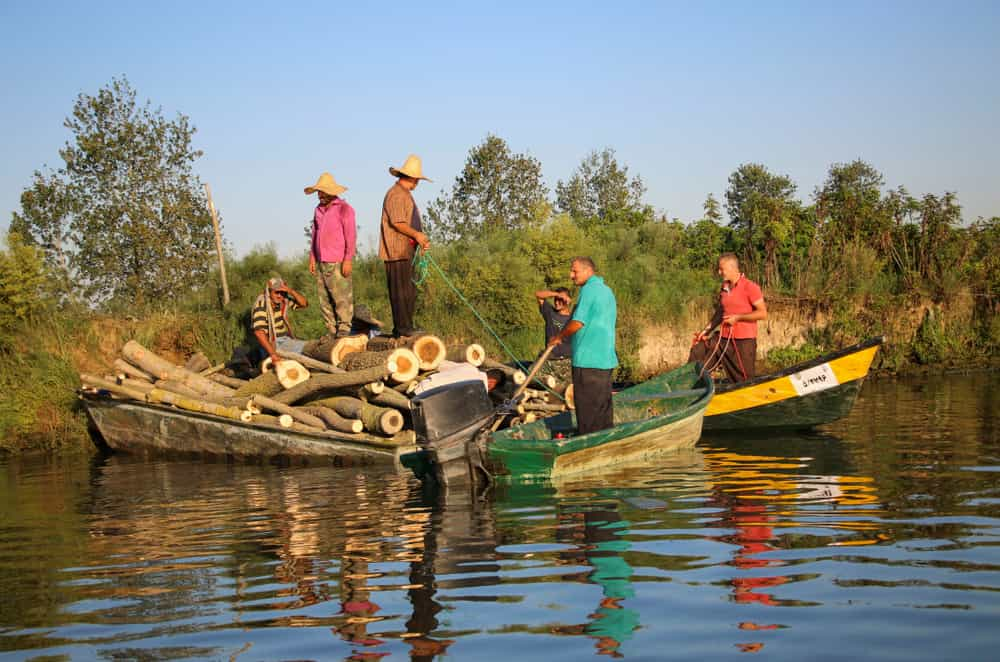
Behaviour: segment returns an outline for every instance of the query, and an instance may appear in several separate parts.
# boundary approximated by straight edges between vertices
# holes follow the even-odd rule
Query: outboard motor
[[[484,465],[483,445],[477,438],[480,432],[493,420],[494,408],[482,380],[477,379],[446,384],[414,396],[412,400],[412,416],[418,442],[429,454],[434,465],[435,476],[440,485],[447,487],[462,485],[475,486],[479,481],[490,482],[489,474]]]

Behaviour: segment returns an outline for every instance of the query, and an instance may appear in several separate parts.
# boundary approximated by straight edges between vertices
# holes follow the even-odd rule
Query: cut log
[[[233,394],[234,397],[245,397],[259,394],[267,396],[272,396],[276,395],[284,390],[278,379],[277,375],[273,372],[267,372],[247,382],[237,389]]]
[[[316,374],[306,381],[280,393],[271,394],[276,401],[286,404],[291,404],[301,401],[314,394],[335,389],[353,386],[358,386],[381,379],[387,374],[384,366],[376,366],[368,369],[332,374]]]
[[[526,375],[522,370],[496,361],[491,359],[486,359],[482,364],[484,368],[489,369],[499,370],[505,374],[514,384],[519,386],[526,381]]]
[[[416,387],[419,382],[416,380],[411,380],[409,381],[400,383],[391,387],[391,389],[398,393],[405,395],[411,394],[415,391]]]
[[[385,366],[390,378],[397,383],[405,382],[414,379],[419,373],[419,359],[413,351],[406,348],[399,348],[392,350],[387,350],[383,352],[357,352],[346,355],[339,365],[347,371],[351,372],[375,366]]]
[[[119,358],[115,360],[113,365],[116,372],[121,372],[131,378],[146,381],[150,383],[154,382],[156,378],[148,373],[138,368],[124,360]]]
[[[149,402],[170,404],[184,410],[210,414],[234,420],[241,420],[242,409],[188,397],[158,388],[154,388],[146,397]]]
[[[391,407],[408,413],[412,408],[412,404],[409,398],[402,394],[392,389],[386,389],[380,393],[367,396],[367,401],[375,405],[386,407]]]
[[[518,413],[523,414],[527,412],[539,412],[548,414],[561,412],[566,410],[566,406],[559,404],[553,404],[534,402],[526,402],[518,405],[517,409]]]
[[[302,353],[311,358],[339,367],[341,360],[349,354],[365,350],[369,338],[365,335],[357,335],[338,338],[328,333],[321,338],[306,343]]]
[[[220,363],[199,372],[200,375],[207,377],[220,371],[226,368],[226,363]]]
[[[467,362],[477,367],[483,365],[486,360],[486,353],[483,347],[475,343],[470,344],[454,346],[448,348],[446,354],[447,360],[458,362]]]
[[[144,380],[128,378],[129,377],[122,378],[120,375],[116,381],[122,386],[136,390],[143,393],[147,393],[156,387],[151,383]]]
[[[571,410],[575,410],[574,388],[573,384],[569,384],[565,390],[563,394],[564,399],[567,408]]]
[[[143,402],[147,400],[146,393],[137,389],[132,388],[95,376],[87,374],[80,374],[81,382],[90,386],[106,390],[111,393],[118,396],[132,399]]]
[[[303,354],[288,351],[278,350],[278,355],[282,358],[294,360],[307,368],[321,372],[332,373],[343,372],[343,370],[332,365],[332,364],[312,358]]]
[[[385,389],[384,382],[380,381],[375,381],[367,384],[363,387],[364,391],[368,394],[372,395],[376,395],[382,393]]]
[[[239,379],[234,377],[231,377],[217,373],[213,373],[208,377],[213,381],[237,390],[241,388],[248,383],[248,380]]]
[[[202,394],[180,382],[172,380],[157,380],[155,383],[155,387],[186,397],[198,399],[202,397]]]
[[[522,415],[522,420],[525,424],[533,422],[537,420],[537,415],[532,412],[527,412]]]
[[[185,363],[184,368],[193,372],[199,373],[210,368],[212,365],[207,357],[203,353],[199,351],[189,357]]]
[[[418,358],[420,371],[428,371],[436,369],[445,359],[447,349],[443,341],[436,336],[429,334],[415,337],[408,340],[406,346],[414,352]]]
[[[233,395],[234,390],[214,382],[205,377],[182,368],[173,364],[145,348],[135,341],[130,341],[122,348],[122,354],[127,361],[151,374],[159,379],[178,381],[204,395],[211,395],[219,397],[225,397]]]
[[[302,365],[295,361],[290,359],[283,359],[277,363],[274,367],[279,382],[283,388],[288,389],[293,387],[309,379],[310,373]]]
[[[389,349],[393,349],[405,345],[405,340],[388,335],[378,335],[368,339],[366,351],[384,351]]]
[[[403,416],[395,409],[384,408],[369,404],[359,399],[340,396],[315,401],[311,404],[330,408],[345,418],[354,419],[359,419],[367,430],[390,436],[401,430],[403,426]]]
[[[260,395],[254,395],[252,399],[253,403],[259,406],[264,410],[268,410],[282,414],[287,414],[297,421],[314,428],[322,430],[326,428],[325,423],[320,419],[306,412],[294,407],[292,407],[268,397]]]
[[[301,407],[301,409],[323,420],[328,429],[344,432],[357,433],[362,432],[364,428],[362,421],[343,417],[331,408],[320,406],[311,406],[309,407]]]

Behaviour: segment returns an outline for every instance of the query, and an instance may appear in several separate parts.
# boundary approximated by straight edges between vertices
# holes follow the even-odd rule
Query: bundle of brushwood
[[[424,385],[448,381],[447,372],[458,364],[468,364],[486,372],[495,403],[505,403],[526,378],[523,370],[487,359],[485,350],[478,344],[447,346],[436,336],[427,334],[412,338],[350,336],[335,341],[313,341],[302,354],[279,353],[282,359],[253,379],[243,380],[221,374],[202,355],[189,358],[185,366],[176,365],[132,340],[126,344],[108,376],[79,375],[85,390],[106,392],[113,397],[172,406],[180,409],[214,415],[256,426],[289,428],[300,431],[325,432],[338,437],[387,442],[410,443],[415,439],[411,419],[412,398],[422,380],[436,377]],[[517,401],[517,422],[527,422],[566,410],[572,402],[572,387],[537,377]],[[316,357],[336,358],[336,364]]]

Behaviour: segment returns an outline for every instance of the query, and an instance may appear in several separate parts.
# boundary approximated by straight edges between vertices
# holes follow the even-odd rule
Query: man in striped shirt
[[[295,338],[288,316],[289,310],[308,307],[307,299],[295,290],[287,286],[279,276],[269,280],[264,292],[257,297],[251,314],[251,329],[261,347],[275,364],[281,360],[277,353],[279,349],[285,351],[301,353],[306,341]]]
[[[383,204],[379,255],[385,264],[395,336],[407,336],[417,332],[412,321],[415,309],[416,289],[413,280],[412,261],[417,244],[425,250],[429,247],[429,240],[423,232],[420,214],[412,195],[420,180],[432,181],[422,175],[422,165],[418,156],[410,155],[400,169],[390,167],[389,172],[398,180],[387,192]]]

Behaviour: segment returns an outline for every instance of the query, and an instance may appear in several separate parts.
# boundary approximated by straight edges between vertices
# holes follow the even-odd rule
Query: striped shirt
[[[294,300],[285,298],[279,306],[272,305],[275,336],[280,337],[286,336],[293,337],[290,324],[287,318],[287,310],[299,308]],[[255,332],[261,330],[268,333],[267,308],[265,294],[261,294],[256,298],[251,317],[251,330]]]
[[[407,260],[412,259],[415,251],[415,244],[410,237],[397,230],[395,226],[408,225],[414,229],[421,230],[421,220],[419,211],[411,193],[397,182],[387,193],[384,199],[381,222],[381,236],[379,256],[383,261]]]

